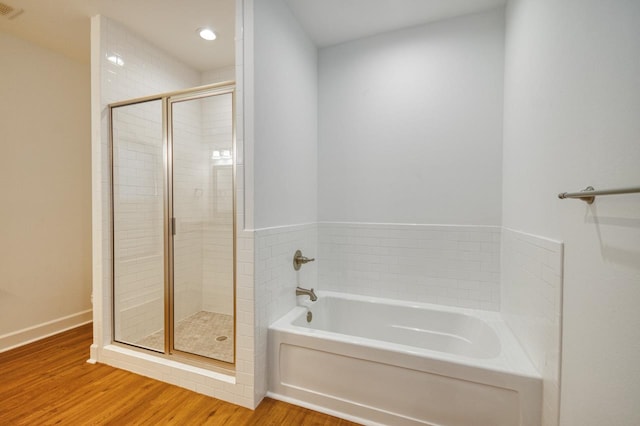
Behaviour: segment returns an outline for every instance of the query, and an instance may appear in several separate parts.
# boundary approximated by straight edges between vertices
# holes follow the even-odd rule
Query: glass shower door
[[[234,85],[219,84],[177,92],[110,104],[112,177],[113,341],[161,353],[166,357],[212,359],[231,364],[235,361],[235,157],[233,107]]]
[[[163,352],[165,347],[165,283],[164,237],[165,233],[164,216],[164,180],[162,100],[153,100],[111,108],[112,157],[113,267],[113,320],[115,341]]]
[[[234,178],[233,92],[228,91],[214,94],[169,98],[171,147],[172,151],[172,215],[174,224],[172,245],[173,269],[171,318],[172,338],[172,352],[182,352],[215,359],[230,363],[234,363],[234,251]]]

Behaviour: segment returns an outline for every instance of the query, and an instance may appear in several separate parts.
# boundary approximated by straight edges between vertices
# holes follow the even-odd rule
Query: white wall
[[[255,158],[254,171],[254,225],[256,229],[276,226],[315,222],[317,218],[317,50],[282,0],[255,1],[254,53],[254,78],[255,114],[254,123],[255,141],[253,146]]]
[[[254,160],[253,167],[247,166],[253,173],[254,196],[253,217],[255,229],[256,365],[255,377],[256,401],[262,400],[267,390],[267,327],[276,318],[296,306],[295,285],[316,286],[315,264],[298,272],[293,271],[292,260],[295,249],[305,250],[304,255],[315,257],[317,246],[317,128],[317,49],[304,32],[282,0],[261,0],[253,2],[253,33],[251,38],[253,58],[246,68],[248,96],[247,107],[247,161]]]
[[[500,225],[501,216],[501,188],[504,14],[501,8],[491,11],[383,34],[322,49],[319,56],[319,220],[324,221],[441,224]]]
[[[0,211],[0,315],[0,351],[90,320],[91,316],[91,236],[90,135],[89,118],[90,86],[88,66],[8,34],[0,33],[0,51],[4,52],[0,65],[0,147],[0,192],[2,196]]]
[[[561,425],[640,425],[640,363],[640,309],[640,195],[599,197],[591,207],[579,200],[558,200],[557,192],[579,190],[589,185],[602,189],[638,185],[640,181],[640,91],[637,84],[640,71],[640,2],[619,0],[603,2],[594,0],[513,0],[508,5],[505,83],[504,169],[503,218],[506,227],[563,241],[565,245],[561,411]]]

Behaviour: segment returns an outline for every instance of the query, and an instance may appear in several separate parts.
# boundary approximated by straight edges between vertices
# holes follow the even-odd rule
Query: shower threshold
[[[174,328],[174,348],[180,351],[191,353],[227,362],[233,362],[234,337],[233,328],[233,316],[205,311],[200,311],[179,321]],[[164,331],[160,330],[139,340],[136,344],[147,348],[162,348],[164,344]]]

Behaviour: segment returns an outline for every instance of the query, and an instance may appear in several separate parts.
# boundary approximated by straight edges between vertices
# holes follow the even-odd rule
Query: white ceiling
[[[204,71],[234,64],[235,0],[0,0],[16,9],[24,9],[24,13],[11,20],[0,16],[0,31],[6,32],[63,53],[80,61],[89,62],[90,42],[90,16],[100,14],[113,18],[197,70]],[[284,0],[305,30],[320,48],[379,33],[484,10],[504,4],[506,0]],[[196,35],[196,28],[210,25],[219,36],[215,42],[205,42]]]
[[[477,12],[504,5],[507,0],[284,0],[289,6],[292,12],[314,42],[320,47],[325,47],[376,34],[408,27],[461,15]]]
[[[235,14],[235,0],[33,0],[0,0],[1,2],[17,9],[22,8],[25,12],[12,20],[0,16],[0,30],[31,41],[67,55],[82,62],[89,62],[90,42],[90,16],[101,14],[116,20],[197,70],[204,71],[234,64]],[[203,26],[211,26],[219,37],[214,42],[206,42],[198,37],[196,29]]]

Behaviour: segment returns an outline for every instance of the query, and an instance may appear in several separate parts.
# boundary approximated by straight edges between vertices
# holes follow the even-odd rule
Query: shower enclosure
[[[172,93],[109,104],[112,177],[113,341],[173,357],[220,361],[232,365],[235,359],[235,154],[233,110],[234,100],[234,84],[229,82]]]

